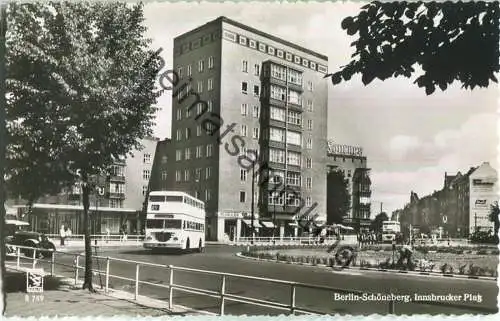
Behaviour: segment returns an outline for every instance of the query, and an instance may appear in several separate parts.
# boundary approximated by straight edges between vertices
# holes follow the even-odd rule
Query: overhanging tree
[[[348,182],[345,178],[343,172],[336,170],[334,171],[330,171],[327,175],[327,224],[338,224],[342,223],[343,219],[348,213],[351,207],[350,204],[350,195],[348,189]]]
[[[487,87],[493,82],[497,82],[496,74],[499,70],[499,2],[450,2],[373,2],[362,7],[357,16],[344,18],[340,26],[351,36],[357,35],[358,39],[351,43],[355,50],[351,57],[353,59],[339,71],[324,77],[331,77],[333,85],[350,80],[354,74],[361,74],[363,84],[367,85],[377,78],[383,81],[389,78],[402,76],[409,79],[416,71],[415,66],[419,65],[424,72],[413,81],[420,87],[425,89],[427,95],[433,94],[437,86],[443,91],[455,81],[461,83],[463,88]]]
[[[382,212],[378,214],[377,214],[372,222],[372,228],[375,232],[379,233],[382,232],[383,222],[389,220],[388,214],[386,212]]]
[[[499,215],[500,211],[498,201],[496,201],[490,206],[490,210],[489,215],[488,217],[491,222],[493,222],[494,226],[494,236],[495,240],[498,240],[498,233],[500,225]]]
[[[161,92],[154,86],[160,63],[158,54],[148,48],[151,40],[144,38],[145,31],[142,4],[130,5],[123,3],[66,3],[40,3],[10,4],[9,9],[8,53],[7,58],[9,97],[7,115],[9,123],[9,169],[12,169],[9,181],[16,192],[35,199],[42,194],[57,191],[61,188],[79,182],[82,186],[86,259],[84,288],[93,291],[91,249],[89,225],[89,196],[95,187],[92,178],[102,174],[118,159],[141,147],[140,140],[151,135],[155,111],[154,105]],[[41,184],[33,184],[33,176],[37,181]],[[35,166],[28,166],[31,161]]]

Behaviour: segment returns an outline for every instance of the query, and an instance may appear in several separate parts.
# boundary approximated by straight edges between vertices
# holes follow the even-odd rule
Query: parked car
[[[9,248],[9,245],[14,245],[30,247],[41,249],[52,250],[56,250],[55,243],[51,240],[45,235],[38,232],[22,230],[27,226],[29,226],[29,223],[23,221],[13,220],[6,220],[5,238],[5,242],[7,245],[7,253],[13,248]],[[42,251],[38,251],[42,257],[52,257],[52,251]],[[29,256],[33,256],[33,250],[29,249],[21,249],[21,251],[24,255]]]

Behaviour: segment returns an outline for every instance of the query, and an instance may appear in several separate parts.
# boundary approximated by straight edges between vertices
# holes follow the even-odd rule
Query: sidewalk
[[[81,283],[75,286],[73,280],[48,275],[44,277],[44,292],[40,294],[29,294],[25,292],[26,286],[26,276],[25,272],[7,268],[7,272],[5,277],[7,301],[5,316],[10,317],[27,317],[32,316],[36,317],[47,316],[52,317],[57,316],[61,317],[66,316],[86,317],[91,316],[113,316],[117,315],[138,316],[188,315],[201,315],[202,313],[176,307],[171,311],[167,310],[168,302],[156,300],[145,297],[139,297],[137,301],[133,301],[133,296],[125,292],[113,290],[106,294],[96,286],[97,293],[91,294],[86,290],[81,289]]]

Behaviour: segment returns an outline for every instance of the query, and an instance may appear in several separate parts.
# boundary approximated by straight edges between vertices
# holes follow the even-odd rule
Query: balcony
[[[125,182],[125,176],[119,175],[110,175],[109,178],[110,181],[117,182]]]
[[[125,199],[125,195],[124,193],[108,192],[107,195],[108,198],[113,199]]]

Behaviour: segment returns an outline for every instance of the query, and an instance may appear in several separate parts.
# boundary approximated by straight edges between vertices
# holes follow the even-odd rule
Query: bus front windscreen
[[[172,219],[174,220],[165,220],[165,228],[176,229],[181,229],[182,225],[182,221],[180,220]]]
[[[153,229],[159,229],[163,228],[163,220],[153,219],[148,219],[146,222],[146,228]]]

